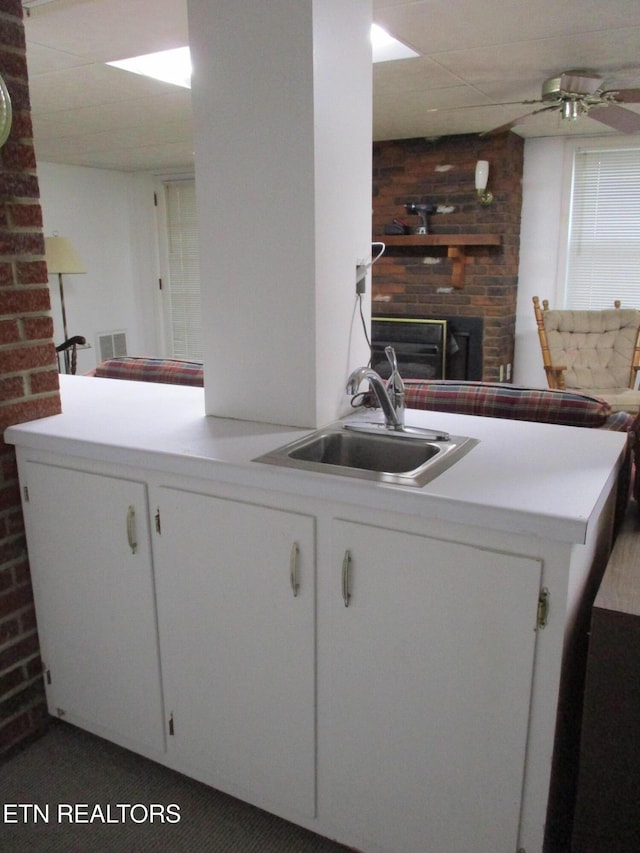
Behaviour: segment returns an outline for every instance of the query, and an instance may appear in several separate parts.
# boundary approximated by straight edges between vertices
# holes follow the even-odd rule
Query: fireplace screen
[[[371,326],[372,350],[372,365],[385,379],[389,374],[389,367],[384,352],[385,346],[392,345],[396,351],[401,374],[404,378],[419,379],[438,379],[480,381],[483,377],[483,319],[478,317],[442,316],[435,318],[385,314],[373,316]]]
[[[372,366],[385,380],[390,374],[390,367],[385,352],[385,347],[390,345],[394,347],[401,376],[406,379],[443,379],[446,374],[447,342],[447,321],[440,319],[405,319],[380,316],[372,318]]]

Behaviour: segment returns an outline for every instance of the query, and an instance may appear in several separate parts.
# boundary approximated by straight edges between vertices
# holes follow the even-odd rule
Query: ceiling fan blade
[[[626,89],[612,89],[603,93],[603,96],[610,95],[614,97],[616,102],[625,103],[640,103],[640,88],[630,88]]]
[[[557,102],[555,103],[544,107],[519,117],[503,125],[481,133],[481,137],[497,135],[498,134],[509,131],[514,127],[529,119],[530,117],[546,111],[557,109],[561,105]]]
[[[592,108],[588,113],[589,118],[592,118],[608,126],[625,133],[635,133],[640,131],[640,115],[617,105],[613,104],[605,106]]]

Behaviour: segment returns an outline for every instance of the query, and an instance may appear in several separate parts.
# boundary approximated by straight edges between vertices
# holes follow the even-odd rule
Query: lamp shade
[[[50,237],[45,237],[45,259],[49,274],[76,274],[87,273],[82,261],[67,238],[59,236],[54,236]]]

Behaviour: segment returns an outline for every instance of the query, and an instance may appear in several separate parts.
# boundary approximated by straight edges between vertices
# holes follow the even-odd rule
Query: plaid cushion
[[[543,389],[533,389],[499,383],[469,382],[449,380],[405,380],[406,406],[410,408],[433,410],[499,418],[504,418],[587,427],[603,427],[612,413],[609,404],[603,399],[573,392]]]
[[[94,375],[98,377],[195,386],[203,387],[203,366],[202,362],[165,358],[127,357],[117,357],[102,362],[96,367]]]

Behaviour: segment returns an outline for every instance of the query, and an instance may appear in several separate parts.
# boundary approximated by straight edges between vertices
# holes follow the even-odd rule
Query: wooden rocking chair
[[[638,412],[640,408],[640,391],[635,389],[640,363],[640,311],[633,309],[621,309],[618,301],[613,309],[572,311],[568,310],[549,310],[547,300],[543,300],[541,308],[539,297],[532,297],[548,386],[553,389],[578,391],[605,399],[614,411]]]

